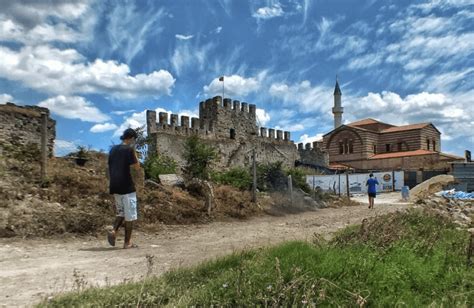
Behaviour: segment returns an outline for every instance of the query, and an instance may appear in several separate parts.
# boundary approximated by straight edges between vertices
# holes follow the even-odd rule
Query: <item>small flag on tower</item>
[[[223,82],[224,80],[224,76],[220,76],[222,77],[219,77],[219,81],[222,81]]]

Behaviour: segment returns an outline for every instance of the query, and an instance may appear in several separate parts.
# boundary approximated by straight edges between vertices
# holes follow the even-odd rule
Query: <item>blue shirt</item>
[[[366,185],[368,186],[368,193],[376,193],[376,185],[380,185],[379,184],[377,180],[378,179],[373,178],[369,178]]]

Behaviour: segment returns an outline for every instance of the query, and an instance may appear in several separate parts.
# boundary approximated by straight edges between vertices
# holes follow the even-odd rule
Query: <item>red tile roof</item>
[[[396,126],[385,129],[380,132],[382,133],[386,133],[402,131],[418,129],[424,128],[425,127],[431,125],[431,123],[417,123],[419,124],[415,124],[400,126]]]
[[[354,122],[347,124],[349,126],[354,126],[367,125],[372,124],[383,123],[381,122],[371,118],[366,118],[368,119],[365,119]]]
[[[393,152],[378,154],[373,155],[368,159],[385,159],[392,158],[407,157],[425,155],[429,155],[438,153],[438,152],[426,150],[420,150],[411,151],[397,152]]]

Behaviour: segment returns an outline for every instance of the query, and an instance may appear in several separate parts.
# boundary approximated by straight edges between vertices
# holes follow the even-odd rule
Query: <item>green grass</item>
[[[143,282],[127,284],[101,289],[90,289],[83,292],[66,294],[40,306],[62,307],[67,306],[136,306],[154,306],[158,305],[179,306],[199,305],[254,306],[280,306],[312,304],[323,306],[358,306],[363,303],[369,306],[392,306],[415,307],[423,306],[470,307],[474,306],[474,269],[466,267],[466,253],[470,235],[465,231],[459,230],[445,218],[418,211],[406,213],[390,214],[365,223],[361,226],[350,227],[337,234],[331,242],[320,241],[316,236],[314,242],[288,242],[277,246],[238,253],[188,269],[182,269],[170,272],[159,278],[149,278]]]

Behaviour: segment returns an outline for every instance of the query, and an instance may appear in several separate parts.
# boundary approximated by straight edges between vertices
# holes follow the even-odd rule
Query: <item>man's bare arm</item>
[[[142,167],[141,169],[140,161],[139,163],[135,150],[134,152],[136,163],[131,165],[130,164],[131,173],[134,183],[139,187],[137,188],[142,188],[144,184],[144,173]]]

